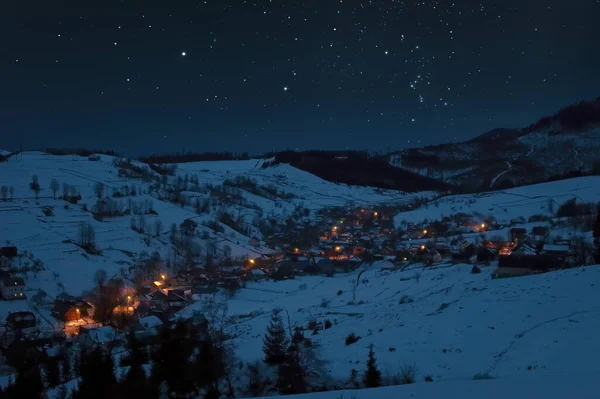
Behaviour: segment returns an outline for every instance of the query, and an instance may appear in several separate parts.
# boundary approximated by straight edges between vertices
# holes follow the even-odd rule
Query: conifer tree
[[[265,355],[264,361],[269,364],[274,365],[282,364],[286,359],[286,353],[289,343],[289,341],[285,329],[282,318],[278,311],[274,311],[269,325],[263,341],[263,351]]]
[[[89,352],[82,354],[80,365],[80,378],[78,389],[73,395],[73,399],[83,398],[88,399],[105,398],[116,397],[118,392],[118,386],[115,374],[114,363],[111,355],[103,353],[102,349],[96,348]]]
[[[293,343],[288,350],[284,362],[279,365],[278,372],[277,388],[282,395],[299,394],[307,392],[308,386],[306,372],[302,365],[300,343]]]
[[[381,373],[377,366],[375,355],[373,349],[373,345],[371,345],[369,351],[368,359],[366,364],[367,366],[363,381],[366,387],[370,388],[379,387],[381,384]]]
[[[33,361],[29,360],[20,363],[16,368],[16,376],[14,384],[10,384],[7,388],[5,394],[9,398],[31,398],[33,399],[42,398],[44,393],[44,386],[39,366]]]

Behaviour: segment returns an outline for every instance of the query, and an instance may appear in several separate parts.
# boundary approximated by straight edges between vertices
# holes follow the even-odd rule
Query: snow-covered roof
[[[113,327],[109,326],[105,326],[88,330],[88,334],[92,341],[99,344],[111,342],[115,340],[117,335],[116,331]]]
[[[561,252],[568,252],[570,248],[566,245],[546,244],[545,244],[543,248],[544,251]]]
[[[154,316],[148,316],[144,317],[139,320],[139,324],[146,329],[157,327],[163,324],[161,320],[158,317]]]

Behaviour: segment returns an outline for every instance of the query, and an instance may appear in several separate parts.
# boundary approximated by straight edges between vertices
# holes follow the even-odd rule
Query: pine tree
[[[279,365],[277,385],[278,391],[283,395],[299,394],[307,392],[308,386],[306,372],[302,366],[301,355],[299,344],[291,344],[287,352],[284,362]]]
[[[83,398],[88,399],[115,397],[118,391],[118,386],[115,374],[113,359],[110,353],[104,354],[101,348],[97,348],[89,352],[82,354],[80,368],[80,380],[77,392],[73,395],[73,399]]]
[[[60,382],[60,372],[59,361],[56,357],[51,357],[46,360],[45,371],[45,377],[47,385],[52,388],[56,387]]]
[[[43,383],[39,365],[32,361],[26,361],[17,366],[17,373],[14,384],[9,385],[5,393],[6,397],[13,398],[31,398],[33,399],[42,398],[44,393],[44,385]]]
[[[274,311],[269,325],[263,341],[263,351],[265,355],[265,362],[272,365],[278,365],[283,363],[286,359],[286,350],[289,344],[283,321],[278,311]]]
[[[366,387],[370,388],[379,387],[381,384],[381,373],[377,366],[375,355],[373,349],[373,345],[371,345],[369,351],[367,363],[367,368],[364,377],[363,381]]]
[[[153,368],[151,380],[157,382],[166,382],[170,394],[180,397],[184,396],[195,390],[196,385],[194,368],[191,359],[196,349],[198,341],[197,331],[194,327],[183,321],[176,322],[175,328],[165,330],[161,338],[161,344],[157,351],[154,352],[152,357],[153,363]]]

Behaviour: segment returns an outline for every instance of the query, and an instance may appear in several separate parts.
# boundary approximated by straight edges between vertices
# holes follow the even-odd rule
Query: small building
[[[246,272],[246,273],[244,277],[246,280],[251,281],[256,281],[264,279],[268,276],[266,274],[263,270],[259,269],[251,269]]]
[[[509,241],[520,243],[524,242],[527,236],[527,230],[524,228],[511,228],[509,234]]]
[[[0,280],[0,292],[2,296],[5,300],[13,300],[26,299],[25,290],[26,287],[23,279],[19,277],[8,277]]]
[[[132,327],[132,329],[138,338],[147,338],[159,335],[165,325],[163,323],[157,316],[151,315],[142,318],[137,321]]]
[[[121,339],[120,334],[111,326],[104,326],[100,327],[92,326],[81,326],[79,329],[79,341],[81,345],[86,347],[105,346],[118,343]]]
[[[549,235],[549,231],[547,227],[541,226],[537,226],[532,228],[531,233],[531,238],[533,241],[540,242],[544,242],[548,236]]]
[[[35,315],[29,311],[10,312],[6,319],[6,327],[14,331],[19,331],[19,332],[32,330],[36,328],[37,322]]]
[[[52,316],[56,319],[62,322],[67,322],[80,320],[82,318],[89,317],[89,311],[92,307],[90,304],[82,300],[71,298],[72,299],[61,300],[57,299],[54,304],[52,311]]]

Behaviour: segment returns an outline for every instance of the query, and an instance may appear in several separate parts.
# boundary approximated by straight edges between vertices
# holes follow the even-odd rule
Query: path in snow
[[[508,168],[493,178],[490,185],[490,188],[492,188],[495,183],[499,177],[500,178],[503,175],[508,172],[512,169],[512,166],[510,162],[506,161],[504,162],[507,164]]]

